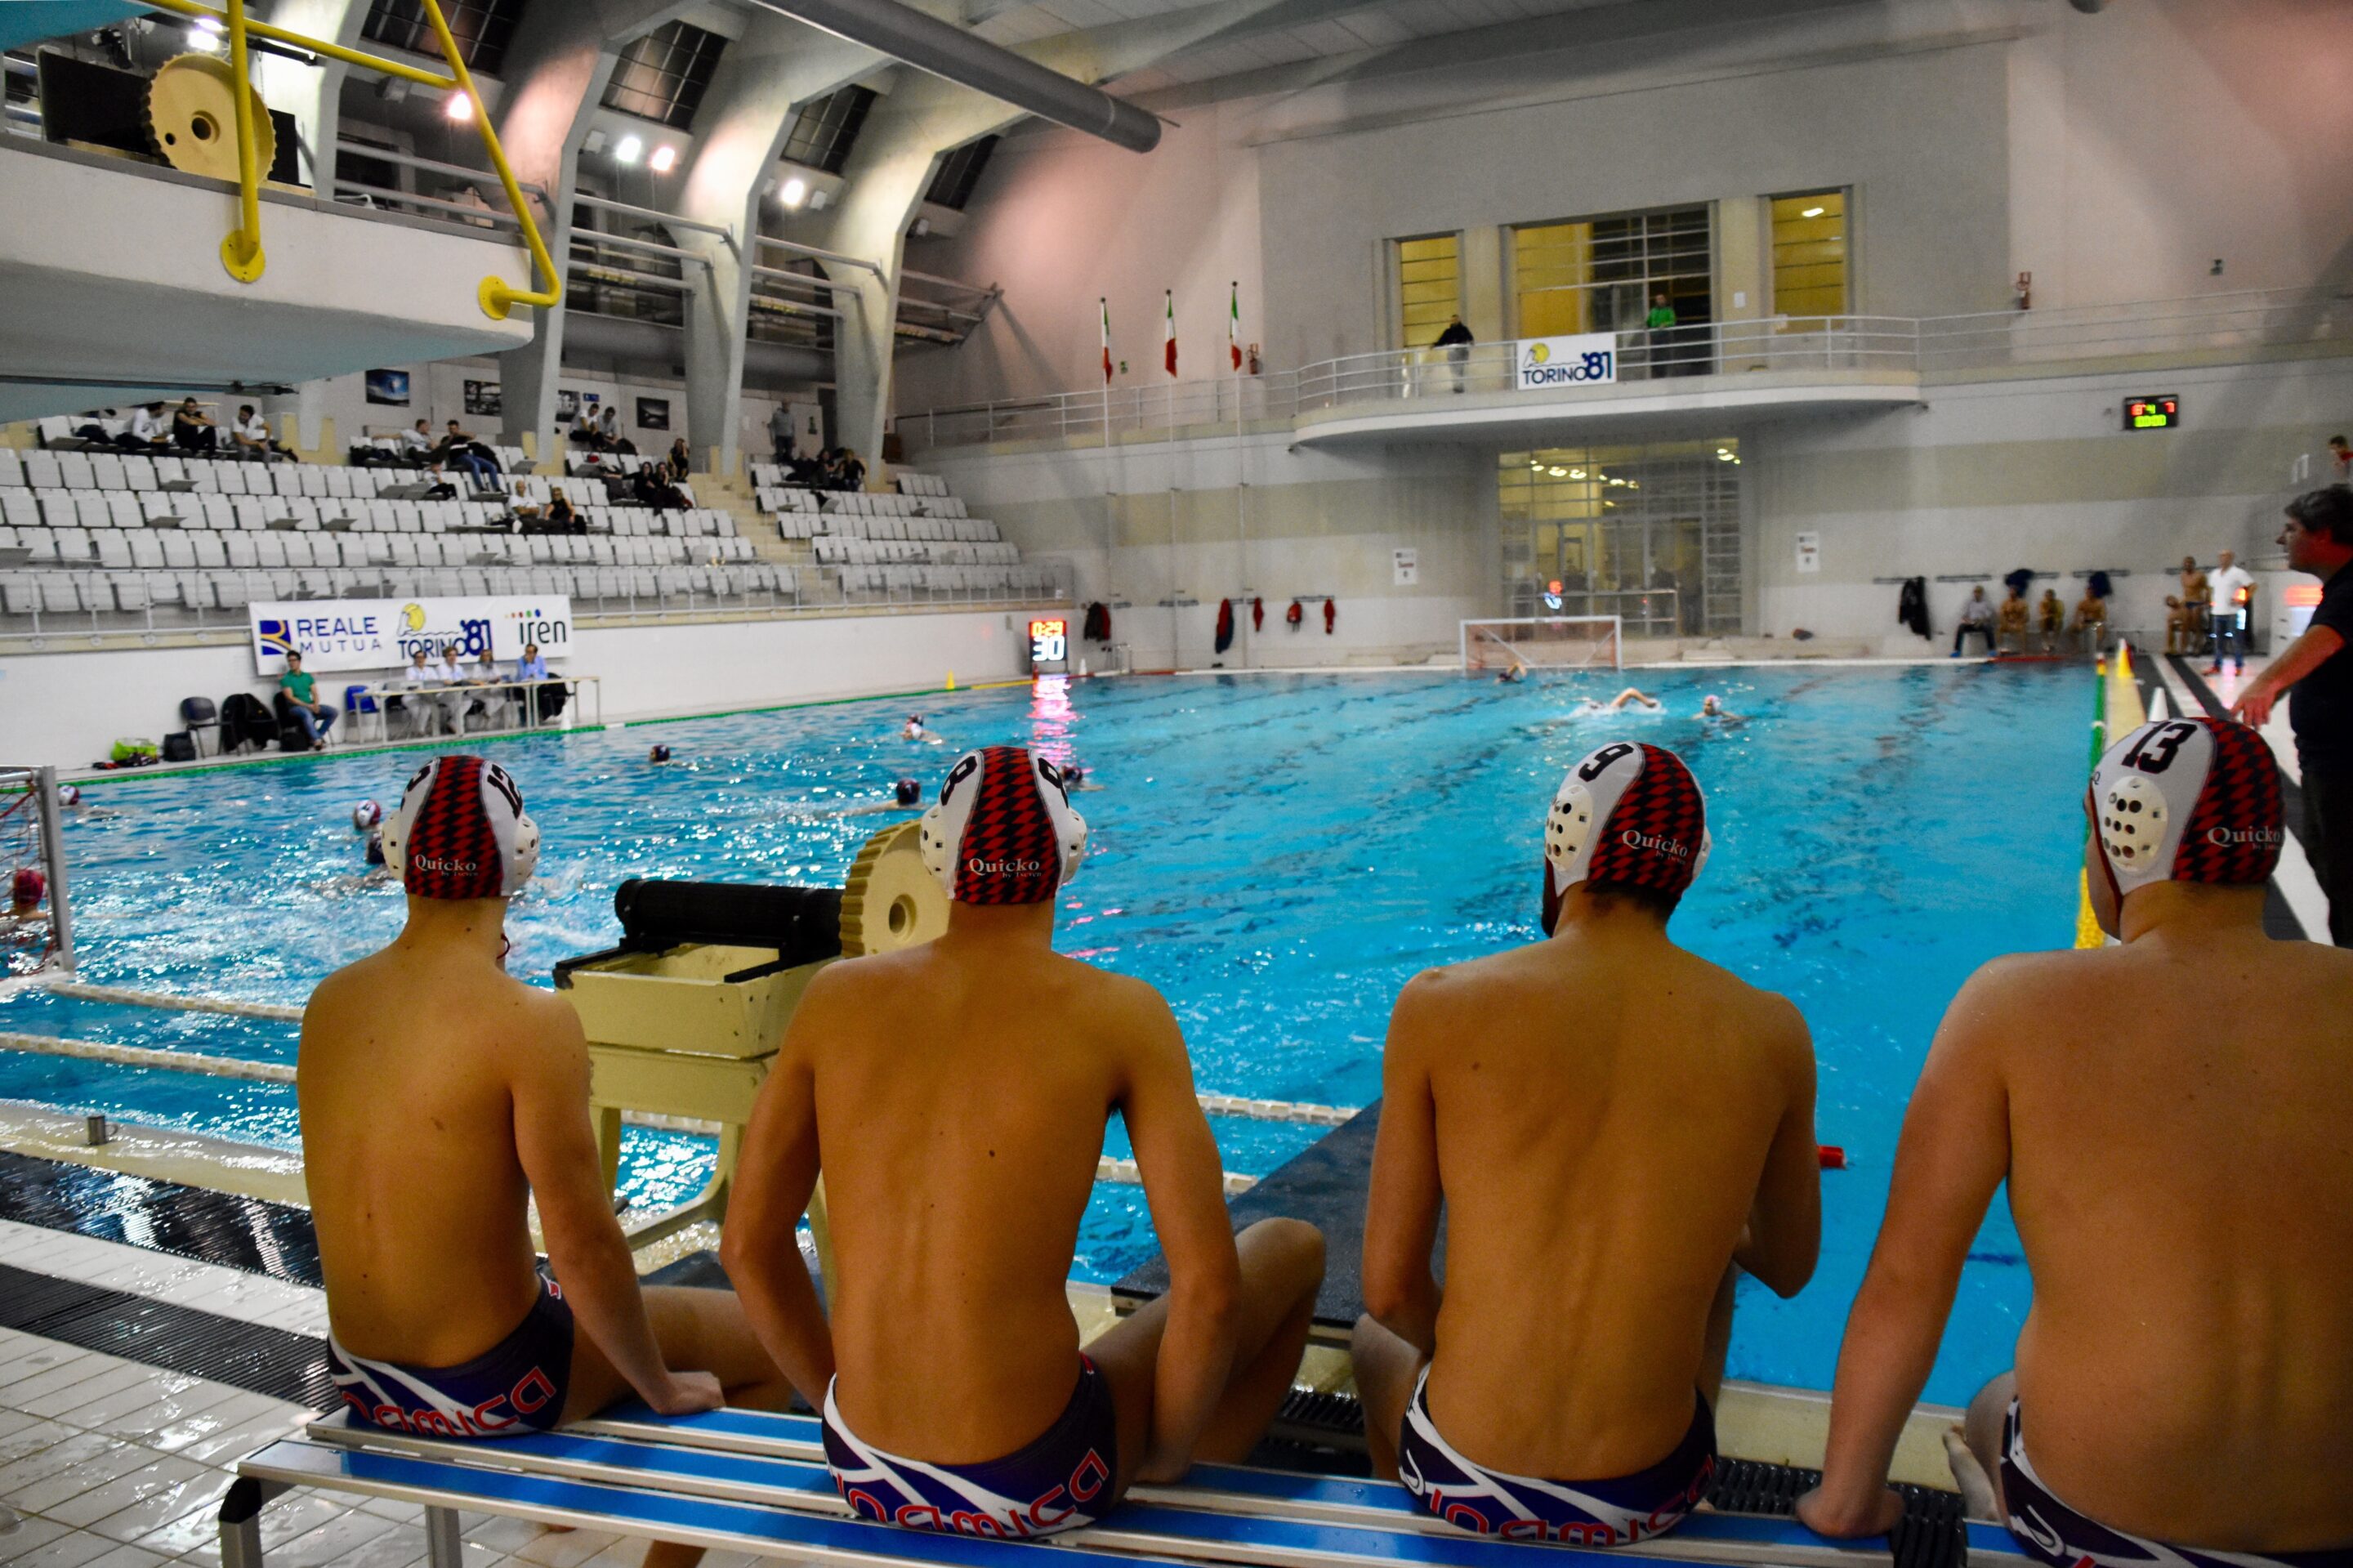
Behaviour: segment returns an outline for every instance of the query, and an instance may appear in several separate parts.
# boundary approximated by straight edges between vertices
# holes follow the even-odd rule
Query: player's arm
[[[1240,1265],[1224,1197],[1219,1151],[1198,1102],[1182,1033],[1163,998],[1136,985],[1120,1008],[1119,1022],[1129,1042],[1123,1112],[1155,1231],[1170,1271],[1166,1324],[1157,1355],[1151,1427],[1140,1480],[1176,1481],[1190,1466],[1193,1450],[1229,1382],[1237,1340]]]
[[[1811,1277],[1819,1256],[1820,1232],[1820,1153],[1814,1121],[1815,1063],[1810,1035],[1800,1014],[1785,1001],[1775,999],[1776,1008],[1786,1015],[1786,1036],[1781,1042],[1788,1079],[1784,1109],[1767,1156],[1746,1235],[1734,1258],[1740,1266],[1785,1298],[1795,1295]]]
[[[1996,1052],[2002,1030],[1992,995],[2004,981],[1983,969],[1961,990],[1942,1022],[1906,1111],[1882,1229],[1847,1324],[1836,1376],[1823,1481],[1799,1503],[1801,1520],[1822,1535],[1852,1537],[1884,1533],[1902,1513],[1901,1499],[1885,1486],[1897,1440],[1930,1372],[1967,1255],[1995,1191],[2007,1175],[2010,1152],[2007,1096]]]
[[[838,1019],[839,980],[828,970],[813,977],[786,1032],[775,1064],[762,1086],[741,1148],[720,1247],[721,1260],[764,1349],[812,1408],[821,1407],[835,1368],[828,1326],[798,1243],[798,1224],[813,1195],[821,1167],[814,1091],[814,1055]]]
[[[1431,989],[1440,983],[1426,974],[1409,983],[1395,1004],[1384,1055],[1383,1097],[1367,1202],[1361,1276],[1365,1308],[1376,1320],[1427,1354],[1434,1352],[1441,1292],[1430,1264],[1443,1199],[1435,1136],[1435,1108],[1427,1065],[1441,1023]]]
[[[518,1155],[536,1202],[550,1262],[578,1324],[648,1404],[666,1414],[715,1408],[722,1403],[721,1385],[708,1372],[672,1372],[664,1362],[643,1307],[635,1264],[615,1214],[588,1114],[590,1075],[585,1035],[570,1005],[554,997],[523,993],[511,1001],[518,1013],[510,1088]]]

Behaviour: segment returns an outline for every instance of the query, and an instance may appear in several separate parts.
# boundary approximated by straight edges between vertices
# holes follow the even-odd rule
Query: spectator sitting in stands
[[[683,494],[677,487],[661,477],[663,470],[658,465],[649,465],[638,470],[630,481],[630,493],[637,503],[657,510],[685,510],[688,504]]]
[[[240,405],[236,419],[230,427],[231,440],[238,456],[267,462],[287,456],[284,448],[271,439],[268,424],[252,404]]]
[[[468,716],[481,715],[485,727],[504,727],[506,704],[515,694],[487,691],[471,700],[467,708]],[[487,688],[499,686],[505,683],[490,650],[485,647],[469,671],[470,683]]]
[[[772,411],[767,422],[767,431],[770,438],[774,462],[780,466],[791,466],[796,461],[794,450],[795,435],[791,412],[787,406],[780,404]]]
[[[419,418],[411,429],[400,433],[400,456],[409,466],[420,469],[430,467],[435,447],[427,418]]]
[[[674,483],[684,483],[689,477],[691,466],[690,451],[685,439],[681,436],[674,439],[669,452],[661,464],[665,476]]]
[[[569,432],[569,440],[574,444],[584,446],[593,451],[600,450],[599,435],[593,416],[584,408],[576,416]]]
[[[598,417],[596,430],[599,450],[618,454],[635,455],[638,450],[632,441],[621,436],[617,405],[607,405]]]
[[[495,456],[461,429],[458,420],[448,421],[446,435],[434,452],[438,466],[443,464],[458,467],[467,474],[475,490],[497,492],[501,490],[500,471]]]
[[[302,669],[302,658],[299,652],[290,651],[287,654],[287,669],[278,684],[288,699],[290,710],[301,725],[312,746],[319,746],[340,715],[339,710],[316,699],[315,677]]]
[[[822,456],[816,458],[805,457],[796,453],[788,455],[785,460],[787,467],[786,482],[791,485],[813,489],[824,488],[826,481],[826,472]]]
[[[412,736],[430,732],[432,706],[423,696],[389,695],[385,702],[388,730],[390,714],[404,715],[406,733]],[[425,649],[420,646],[413,650],[409,662],[392,684],[397,684],[408,693],[421,693],[432,683],[433,675]]]
[[[136,452],[167,451],[170,448],[167,424],[164,417],[164,402],[157,400],[134,408],[127,430],[116,439],[116,443],[127,450]]]
[[[172,419],[172,439],[174,445],[183,451],[210,455],[217,450],[217,432],[215,421],[202,412],[193,396],[188,396],[174,413]]]
[[[845,447],[839,451],[841,489],[849,492],[860,492],[864,489],[867,471],[866,466],[859,458],[855,450]]]
[[[463,735],[463,720],[469,698],[453,689],[468,685],[469,678],[458,657],[455,644],[445,644],[440,648],[438,662],[429,670],[432,683],[444,690],[433,699],[440,722],[451,734]]]
[[[1996,609],[1986,598],[1984,588],[1980,585],[1973,588],[1970,599],[1965,603],[1957,628],[1951,658],[1961,657],[1965,639],[1973,633],[1984,639],[1986,653],[1989,656],[1999,652],[1995,630]]]

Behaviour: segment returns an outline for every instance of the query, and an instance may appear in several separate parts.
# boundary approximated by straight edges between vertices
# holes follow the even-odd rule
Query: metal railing
[[[249,88],[248,34],[289,44],[320,56],[432,88],[462,91],[470,106],[470,115],[545,288],[539,291],[519,290],[493,274],[480,281],[477,300],[486,316],[503,321],[517,303],[551,308],[562,299],[563,281],[498,140],[479,91],[437,0],[420,0],[448,67],[447,76],[249,19],[243,0],[226,0],[227,10],[216,10],[191,0],[152,0],[158,8],[221,24],[229,37],[239,170],[240,224],[222,240],[221,258],[227,270],[242,283],[257,281],[265,269],[259,219],[258,151],[253,111],[259,96]],[[329,177],[330,196],[338,183]]]
[[[1604,334],[1614,340],[1612,380],[1618,384],[1767,371],[1817,371],[1938,376],[1992,367],[2027,367],[2162,354],[2247,350],[2353,340],[2353,296],[2325,290],[2278,290],[2117,305],[1924,318],[1848,316],[1704,323]],[[1531,339],[1450,348],[1401,349],[1351,355],[1267,374],[1095,388],[934,408],[899,419],[899,431],[928,447],[1053,439],[1082,441],[1235,427],[1238,409],[1244,420],[1290,420],[1325,408],[1514,393]],[[1558,395],[1541,388],[1523,395],[1538,397]]]

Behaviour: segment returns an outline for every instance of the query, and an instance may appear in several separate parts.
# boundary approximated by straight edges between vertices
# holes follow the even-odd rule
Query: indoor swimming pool
[[[1826,1172],[1823,1266],[1797,1301],[1744,1292],[1732,1375],[1824,1388],[1880,1213],[1902,1107],[1940,1012],[1970,969],[1999,952],[2068,945],[2073,933],[2089,683],[2077,667],[1969,665],[1639,672],[1663,714],[1577,717],[1575,704],[1624,683],[1607,673],[1507,686],[1449,674],[1257,675],[1102,681],[881,700],[488,743],[522,785],[546,837],[540,877],[512,908],[511,971],[545,984],[554,962],[613,941],[612,889],[629,875],[838,885],[866,836],[911,814],[887,807],[894,779],[915,777],[928,793],[962,747],[1019,742],[1087,768],[1090,856],[1061,903],[1060,949],[1156,984],[1183,1022],[1203,1090],[1355,1107],[1375,1097],[1388,1002],[1415,971],[1535,938],[1543,812],[1566,766],[1607,739],[1641,738],[1681,751],[1706,790],[1715,854],[1673,923],[1679,940],[1802,1008],[1820,1054],[1820,1139],[1846,1149],[1852,1169]],[[402,917],[396,888],[365,883],[350,810],[365,798],[391,806],[420,754],[408,750],[103,783],[68,832],[82,979],[99,984],[298,1005],[324,973],[386,942]],[[296,1140],[292,1088],[0,1052],[0,1097],[270,1145]],[[290,1063],[296,1025],[26,994],[0,1002],[0,1030]],[[1957,1403],[2006,1361],[2030,1289],[2005,1206],[1978,1239],[1927,1398]],[[640,1207],[691,1196],[710,1167],[709,1140],[632,1128],[624,1184]],[[1140,1189],[1101,1183],[1081,1244],[1083,1277],[1115,1279],[1151,1250]],[[1217,1118],[1227,1169],[1262,1175],[1316,1138],[1316,1127]],[[908,743],[899,726],[915,706],[949,746]],[[1747,722],[1715,726],[1696,716],[1706,691]]]

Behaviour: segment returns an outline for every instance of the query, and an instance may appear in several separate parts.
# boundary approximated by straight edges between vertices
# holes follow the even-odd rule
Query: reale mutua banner
[[[283,673],[287,652],[298,652],[311,673],[396,669],[406,666],[416,648],[436,660],[444,647],[453,648],[463,662],[486,651],[501,662],[518,658],[526,643],[536,643],[544,658],[555,660],[568,656],[574,619],[567,595],[255,602],[248,607],[256,671],[266,676]]]

